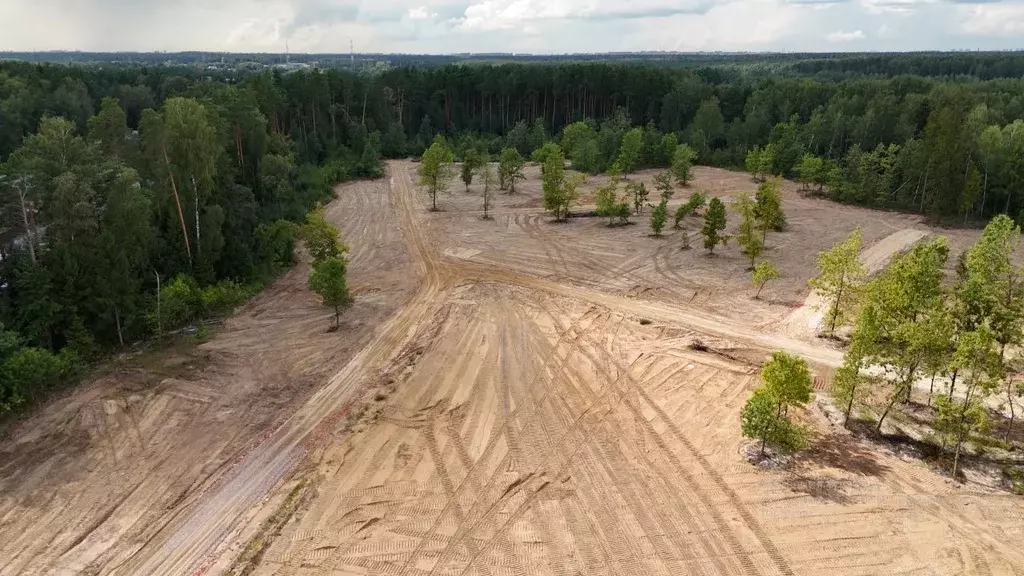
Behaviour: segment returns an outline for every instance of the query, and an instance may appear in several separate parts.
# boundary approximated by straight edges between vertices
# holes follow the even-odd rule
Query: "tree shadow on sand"
[[[882,463],[876,453],[852,436],[847,434],[820,434],[813,437],[809,447],[795,457],[790,468],[792,474],[782,483],[795,492],[808,495],[814,498],[842,504],[850,503],[851,499],[846,492],[847,488],[857,485],[856,479],[824,477],[814,473],[824,467],[838,469],[859,476],[880,476],[888,471],[889,467]]]

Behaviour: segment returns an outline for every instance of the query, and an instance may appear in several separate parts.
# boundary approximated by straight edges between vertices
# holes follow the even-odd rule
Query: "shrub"
[[[204,315],[223,315],[230,314],[239,305],[245,302],[251,295],[248,288],[230,280],[224,280],[215,285],[209,286],[203,289],[201,296]]]
[[[349,172],[347,167],[343,161],[338,160],[334,160],[323,165],[320,169],[323,183],[330,185],[345,182],[349,180]],[[320,183],[311,178],[316,184]]]
[[[194,279],[187,275],[182,274],[176,277],[174,281],[162,288],[159,301],[159,316],[153,319],[159,329],[166,330],[178,328],[193,323],[203,314],[203,293]]]
[[[68,371],[59,357],[46,350],[35,348],[21,348],[9,356],[0,368],[0,412],[13,410],[25,401],[27,396],[39,391],[54,388],[61,382]]]
[[[285,220],[278,220],[270,224],[260,225],[257,230],[259,253],[262,261],[269,265],[272,270],[289,267],[296,262],[294,250],[295,242],[300,230],[298,224]]]

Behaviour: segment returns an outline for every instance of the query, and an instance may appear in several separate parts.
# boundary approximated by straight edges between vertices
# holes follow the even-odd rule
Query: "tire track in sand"
[[[390,191],[397,194],[401,223],[414,265],[422,280],[418,291],[394,316],[375,333],[373,339],[337,374],[297,412],[288,419],[273,435],[250,452],[233,473],[233,477],[193,506],[177,511],[165,526],[113,573],[118,574],[189,574],[202,567],[205,557],[235,529],[240,519],[282,479],[305,454],[300,445],[319,423],[347,402],[365,379],[373,375],[373,368],[382,366],[401,349],[414,332],[413,328],[429,317],[435,306],[442,286],[440,264],[435,253],[428,245],[415,221],[412,195],[409,191],[409,177],[404,169],[395,170],[393,164],[389,169],[392,184]]]

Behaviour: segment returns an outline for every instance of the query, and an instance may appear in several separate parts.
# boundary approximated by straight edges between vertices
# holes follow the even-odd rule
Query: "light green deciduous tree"
[[[691,178],[692,165],[697,155],[696,151],[687,144],[684,144],[677,147],[672,160],[671,171],[677,182],[683,186],[687,186]]]
[[[311,290],[321,296],[324,305],[333,308],[335,313],[334,320],[334,330],[339,327],[341,310],[350,305],[351,301],[346,280],[346,264],[344,259],[340,257],[333,257],[316,262],[309,278],[308,285]]]
[[[509,194],[514,194],[516,185],[519,180],[525,179],[523,168],[525,163],[522,157],[515,148],[509,147],[502,150],[500,158],[498,171],[499,175],[500,189],[504,190],[508,190]]]
[[[437,211],[437,195],[448,190],[453,174],[454,153],[439,136],[423,154],[419,166],[420,185],[426,186],[432,201],[432,210]]]
[[[620,146],[618,155],[614,163],[618,171],[627,176],[636,170],[640,157],[643,146],[643,130],[640,128],[633,128],[626,132],[622,139]]]
[[[741,194],[738,198],[737,202],[742,219],[737,237],[737,241],[742,249],[742,253],[750,258],[750,269],[753,269],[756,263],[756,258],[764,252],[764,244],[755,215],[756,206],[753,200],[745,194]]]
[[[761,292],[767,283],[781,277],[781,273],[771,261],[767,260],[763,260],[754,267],[752,274],[752,281],[754,285],[758,287],[757,293],[755,295],[755,299],[759,298]]]
[[[822,298],[825,303],[829,334],[834,334],[836,328],[848,318],[855,305],[865,274],[865,270],[859,259],[861,244],[861,233],[857,227],[848,238],[836,244],[832,249],[818,254],[818,262],[819,275],[810,280],[810,285]]]
[[[741,425],[744,436],[761,441],[760,453],[763,457],[767,445],[771,444],[781,451],[788,452],[800,449],[806,443],[806,432],[789,419],[789,408],[805,405],[810,400],[812,393],[812,379],[806,361],[783,352],[774,352],[772,358],[764,366],[761,374],[764,384],[755,391],[741,412]]]

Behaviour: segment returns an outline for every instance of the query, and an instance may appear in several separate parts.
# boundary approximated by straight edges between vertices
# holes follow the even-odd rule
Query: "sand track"
[[[955,488],[923,466],[826,431],[794,472],[757,472],[739,456],[738,412],[758,379],[752,365],[686,348],[695,337],[751,361],[777,348],[804,355],[820,370],[840,364],[841,353],[812,341],[763,330],[763,321],[790,314],[790,300],[754,302],[744,292],[743,261],[727,253],[712,259],[678,249],[678,234],[653,240],[637,227],[607,229],[594,220],[552,226],[536,207],[539,192],[524,184],[522,196],[498,198],[494,221],[480,221],[474,198],[459,191],[443,201],[450,211],[430,215],[412,181],[412,163],[394,162],[386,181],[347,185],[327,210],[353,248],[351,282],[358,295],[349,326],[332,342],[313,328],[328,318],[302,290],[304,270],[278,284],[234,320],[236,329],[204,346],[212,353],[239,358],[202,370],[207,381],[220,374],[222,386],[169,381],[142,406],[114,398],[101,387],[75,395],[76,404],[48,409],[50,421],[72,418],[96,434],[86,444],[90,461],[120,463],[125,488],[100,496],[115,473],[91,470],[76,480],[63,443],[47,458],[32,460],[22,452],[0,461],[0,530],[17,537],[0,542],[0,573],[188,574],[223,571],[299,476],[309,482],[309,496],[280,533],[263,535],[267,543],[255,575],[369,574],[431,575],[720,574],[1009,574],[1024,564],[1024,505],[975,487]],[[867,212],[799,198],[788,188],[793,232],[769,237],[789,276],[777,294],[801,295],[811,255],[845,230],[799,237],[824,209],[838,221],[853,222]],[[303,372],[318,391],[275,404],[258,427],[237,425],[238,387],[260,398],[269,384]],[[918,233],[899,215],[876,218],[865,231],[872,245],[864,256],[881,262]],[[725,171],[698,169],[696,178],[722,196],[751,185]],[[25,488],[32,482],[53,486],[53,474],[68,484],[50,494]],[[36,441],[45,422],[26,427],[23,445]],[[213,441],[219,428],[235,432],[224,448]],[[149,438],[155,425],[165,429],[157,451]],[[152,459],[158,463],[133,475],[128,470]],[[66,517],[82,518],[70,528],[59,526]]]

